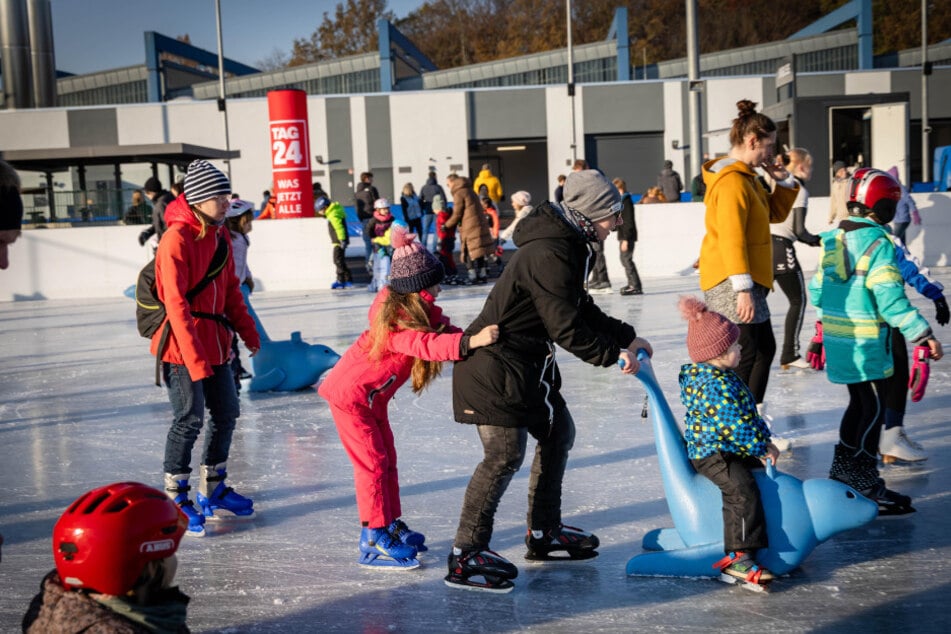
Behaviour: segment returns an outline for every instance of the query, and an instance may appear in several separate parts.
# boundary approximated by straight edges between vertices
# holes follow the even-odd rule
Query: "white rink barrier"
[[[9,251],[10,268],[0,272],[0,301],[118,297],[135,282],[138,272],[151,256],[148,247],[140,247],[137,238],[144,226],[107,226],[25,230]],[[308,291],[329,289],[335,277],[326,219],[308,219],[255,221],[250,237],[249,262],[258,291]],[[697,259],[704,232],[704,206],[699,203],[636,205],[635,210],[639,238],[635,250],[635,262],[642,278],[695,274],[691,264]],[[907,236],[911,252],[927,266],[948,266],[951,256],[951,193],[922,193],[913,195],[921,214],[923,225],[908,227]],[[815,233],[827,230],[828,198],[811,198],[806,228]],[[610,236],[605,250],[610,278],[616,289],[625,284],[616,237]],[[799,243],[796,250],[805,272],[814,271],[819,250]],[[364,248],[361,237],[352,237],[348,255],[359,256]]]

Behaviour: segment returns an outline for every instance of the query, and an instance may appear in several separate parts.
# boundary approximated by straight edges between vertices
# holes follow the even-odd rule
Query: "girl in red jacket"
[[[415,240],[416,236],[397,224],[391,231],[393,251],[389,285],[379,291],[369,312],[370,326],[346,352],[320,385],[319,394],[328,401],[342,443],[353,464],[358,510],[362,527],[359,549],[361,565],[408,569],[419,567],[417,552],[426,551],[424,535],[410,530],[401,519],[397,458],[386,407],[397,389],[412,376],[413,392],[419,393],[441,372],[442,362],[462,360],[471,350],[494,343],[498,337],[498,326],[490,325],[470,337],[454,326],[435,304],[445,272],[439,261]]]
[[[243,299],[230,253],[222,271],[193,298],[187,296],[206,274],[221,240],[230,244],[230,233],[222,226],[229,207],[230,183],[223,173],[206,161],[198,160],[190,163],[184,182],[184,193],[167,205],[164,215],[168,226],[159,243],[155,264],[157,296],[164,304],[171,329],[167,339],[162,339],[163,327],[152,338],[151,352],[162,359],[164,380],[173,409],[173,421],[167,437],[164,462],[166,492],[189,518],[188,535],[203,536],[205,519],[218,519],[222,514],[246,517],[254,516],[252,500],[238,494],[225,484],[227,462],[239,407],[230,361],[233,330],[242,338],[252,357],[260,347],[260,339]],[[188,497],[192,449],[203,427],[206,406],[211,414],[201,459],[196,507]]]

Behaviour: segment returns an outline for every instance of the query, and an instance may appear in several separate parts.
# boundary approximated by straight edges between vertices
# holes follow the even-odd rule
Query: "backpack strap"
[[[230,249],[227,240],[218,234],[218,242],[208,269],[203,277],[185,296],[189,303],[221,273],[227,263]],[[170,320],[166,319],[157,348],[155,380],[157,386],[161,387],[161,358],[171,330]],[[198,311],[191,311],[192,316],[216,320],[233,332],[234,328],[226,316]]]

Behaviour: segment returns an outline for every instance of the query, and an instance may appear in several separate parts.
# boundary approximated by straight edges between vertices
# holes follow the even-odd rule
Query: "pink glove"
[[[912,221],[914,225],[921,225],[921,218],[918,210],[913,208],[910,213],[911,213]]]
[[[910,374],[909,381],[909,388],[912,402],[918,402],[923,398],[927,385],[929,377],[930,369],[929,361],[931,352],[929,346],[923,345],[919,345],[914,348],[913,355],[913,363]]]
[[[823,370],[826,362],[826,356],[823,344],[823,330],[821,321],[816,321],[815,334],[807,348],[806,360],[814,370]]]

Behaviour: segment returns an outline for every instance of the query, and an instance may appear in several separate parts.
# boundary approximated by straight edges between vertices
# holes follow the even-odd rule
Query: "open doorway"
[[[470,179],[474,181],[483,165],[487,163],[494,174],[500,179],[504,194],[499,210],[503,215],[512,213],[509,196],[519,190],[529,191],[534,202],[540,202],[548,199],[554,186],[547,183],[547,142],[543,139],[504,139],[489,141],[470,141],[468,158],[470,174]]]
[[[844,162],[851,170],[858,167],[866,166],[871,159],[871,107],[867,106],[858,107],[829,107],[830,133],[829,137],[830,145],[830,156],[833,162],[838,161]]]

